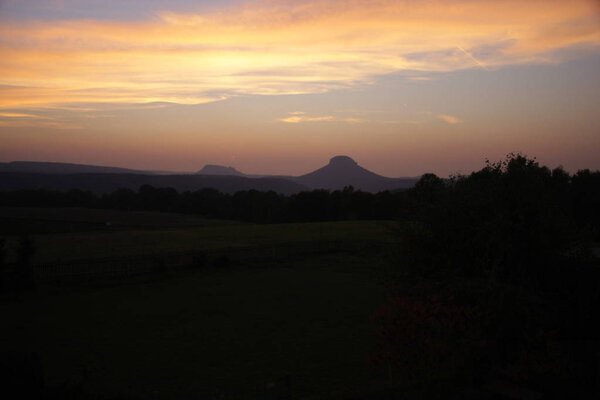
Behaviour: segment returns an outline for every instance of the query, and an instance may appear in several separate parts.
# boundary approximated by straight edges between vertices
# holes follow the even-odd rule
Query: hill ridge
[[[76,188],[98,192],[117,189],[121,187],[135,189],[144,184],[166,187],[173,187],[179,190],[195,190],[205,187],[211,187],[229,193],[241,190],[271,190],[281,193],[290,194],[305,190],[323,189],[330,190],[340,190],[347,186],[351,186],[358,190],[373,192],[410,188],[414,185],[419,178],[391,178],[379,175],[361,166],[353,159],[346,155],[336,155],[330,159],[327,165],[306,174],[298,176],[266,175],[247,175],[230,166],[207,164],[196,173],[184,173],[136,170],[125,168],[67,163],[16,161],[0,164],[0,172],[4,178],[0,185],[0,190],[10,190],[34,188],[45,188],[57,190],[65,190]]]

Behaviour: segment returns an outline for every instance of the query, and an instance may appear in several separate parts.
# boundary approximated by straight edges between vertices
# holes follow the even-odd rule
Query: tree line
[[[232,195],[210,188],[205,188],[194,191],[179,192],[172,188],[158,188],[148,185],[142,185],[137,191],[123,188],[107,194],[97,195],[92,192],[75,189],[67,191],[57,191],[42,189],[0,192],[0,206],[53,207],[77,207],[124,210],[171,212],[198,215],[209,218],[230,219],[258,223],[329,221],[356,219],[388,219],[397,217],[406,201],[406,193],[386,191],[374,194],[356,190],[350,187],[335,191],[321,190],[307,191],[288,196],[271,191],[261,191],[255,190],[239,191]]]
[[[459,222],[451,219],[459,214],[455,211],[467,212],[472,224],[493,215],[500,228],[511,217],[519,216],[522,230],[529,232],[538,223],[562,219],[566,225],[586,226],[597,238],[600,224],[600,171],[581,170],[572,175],[560,168],[551,170],[526,157],[515,155],[500,163],[488,163],[484,168],[469,175],[442,179],[433,174],[425,174],[412,189],[374,193],[365,192],[349,187],[336,191],[320,190],[306,191],[287,196],[271,191],[239,191],[232,195],[209,188],[192,191],[179,192],[172,188],[160,188],[144,185],[137,190],[123,189],[100,195],[77,189],[66,191],[55,191],[42,189],[0,192],[0,206],[61,207],[73,207],[170,212],[200,215],[209,218],[231,219],[257,223],[267,223],[383,219],[415,220],[421,218],[443,219],[448,227]],[[546,236],[559,235],[564,233],[538,226]],[[455,210],[445,214],[444,207]]]

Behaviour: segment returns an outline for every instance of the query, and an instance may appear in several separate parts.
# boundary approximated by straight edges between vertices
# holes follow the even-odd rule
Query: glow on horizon
[[[46,130],[101,132],[123,148],[151,150],[141,145],[136,130],[142,130],[141,117],[129,118],[123,125],[133,132],[117,140],[117,126],[105,124],[104,117],[116,109],[120,112],[128,107],[149,110],[167,103],[184,106],[206,104],[248,96],[305,96],[347,89],[358,91],[379,85],[380,77],[407,71],[407,80],[435,84],[434,74],[476,70],[493,73],[504,68],[537,65],[558,65],[569,60],[571,50],[600,54],[600,7],[595,0],[544,0],[451,1],[323,0],[285,1],[264,0],[235,3],[196,12],[186,11],[152,10],[151,17],[135,20],[97,19],[57,19],[25,18],[17,20],[0,19],[0,129],[28,130],[22,138],[14,135],[5,140],[11,147],[0,154],[5,159],[28,144],[34,147],[45,141],[40,135]],[[387,133],[393,124],[417,128],[422,122],[420,118],[384,115],[366,118],[362,110],[352,113],[335,113],[330,110],[303,112],[296,108],[265,114],[263,123],[269,130],[307,128],[315,138],[306,139],[302,151],[311,151],[310,146],[334,145],[337,136],[332,132],[342,125],[351,132],[373,128],[376,123]],[[175,118],[164,124],[174,129],[170,136],[171,160],[190,143],[210,143],[217,148],[240,142],[239,127],[228,127],[222,136],[201,139],[190,135],[192,127]],[[474,118],[464,117],[468,110],[420,110],[450,129],[468,129]],[[255,142],[244,149],[257,155],[266,153],[267,137],[257,130],[254,135]],[[241,113],[237,108],[233,119],[254,129],[264,129],[253,119],[259,116]],[[223,128],[214,116],[205,118],[206,126]],[[420,141],[420,146],[444,139],[437,134]],[[356,148],[368,148],[372,157],[377,159],[373,142],[363,146],[356,142]],[[65,137],[63,144],[76,143],[85,149],[82,139]],[[388,148],[394,143],[388,137],[378,141],[381,148]],[[510,123],[505,119],[502,129],[511,130]],[[88,137],[90,144],[100,140]]]

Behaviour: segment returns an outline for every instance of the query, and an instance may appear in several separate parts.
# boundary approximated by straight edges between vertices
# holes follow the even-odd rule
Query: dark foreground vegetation
[[[505,162],[492,163],[468,176],[444,181],[433,175],[425,175],[408,195],[414,205],[410,221],[403,226],[401,259],[397,264],[394,295],[374,318],[379,328],[379,351],[374,359],[389,366],[391,377],[425,385],[446,379],[475,387],[494,387],[509,398],[525,398],[527,394],[547,398],[594,398],[600,391],[600,333],[597,319],[600,314],[600,264],[591,249],[598,240],[600,208],[600,172],[581,171],[572,177],[561,169],[550,170],[523,156],[511,156]]]
[[[209,189],[185,193],[145,186],[137,192],[122,190],[100,197],[87,192],[20,191],[0,193],[0,203],[11,215],[3,215],[5,240],[0,245],[1,288],[0,313],[6,323],[0,335],[2,388],[43,398],[105,399],[128,398],[290,398],[589,399],[600,395],[600,264],[597,251],[600,234],[600,172],[580,171],[572,176],[561,169],[551,170],[526,157],[511,155],[503,162],[489,163],[478,172],[445,180],[428,173],[411,190],[373,194],[352,190],[306,192],[286,197],[270,192],[249,191],[228,195]],[[55,217],[43,219],[44,209],[29,209],[29,219],[6,207],[54,207]],[[196,216],[155,219],[150,211],[175,211]],[[115,262],[128,273],[107,276],[98,270]],[[49,265],[56,270],[68,265],[69,277],[40,273]],[[342,222],[294,223],[303,221],[338,221]],[[238,219],[239,223],[214,218]],[[56,207],[78,207],[56,211]]]

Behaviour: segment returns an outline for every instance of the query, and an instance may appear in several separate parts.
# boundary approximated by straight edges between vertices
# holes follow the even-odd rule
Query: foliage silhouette
[[[411,219],[403,231],[402,256],[395,282],[398,295],[425,309],[475,309],[484,314],[493,316],[493,320],[477,319],[464,330],[472,334],[483,331],[487,347],[477,347],[477,341],[462,349],[461,354],[479,354],[476,370],[489,377],[498,374],[549,394],[559,388],[572,387],[576,398],[586,398],[599,390],[593,377],[598,375],[597,354],[600,336],[594,320],[600,311],[600,270],[598,260],[589,256],[589,248],[598,228],[596,217],[599,206],[596,183],[600,173],[580,172],[572,178],[559,167],[553,171],[522,155],[510,154],[504,161],[486,164],[484,168],[467,176],[459,176],[445,181],[427,173],[408,194]],[[456,329],[441,324],[442,336],[436,337],[423,331],[421,336],[400,330],[384,341],[408,340],[411,346],[418,346],[422,340],[434,340],[432,359],[444,356],[435,346],[455,334]],[[437,317],[425,313],[415,315],[411,307],[395,307],[392,301],[393,319],[415,319],[421,325]],[[396,347],[389,359],[401,359],[406,350]],[[458,378],[466,380],[473,377],[466,371]],[[467,344],[455,341],[459,349]]]

